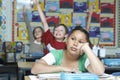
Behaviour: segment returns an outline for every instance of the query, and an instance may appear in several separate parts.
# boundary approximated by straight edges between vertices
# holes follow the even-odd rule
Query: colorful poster
[[[71,17],[72,19],[71,13],[61,13],[60,17],[61,19],[61,23],[66,25],[67,26],[72,26],[72,22]]]
[[[114,25],[113,20],[114,22],[114,18],[110,17],[101,17],[101,27],[113,27]]]
[[[45,0],[39,0],[40,3],[39,3],[43,11],[45,11],[45,5],[43,4],[45,4],[44,1]],[[33,5],[32,10],[35,11],[37,10],[37,6],[35,5]]]
[[[114,30],[114,28],[101,28],[100,31],[100,44],[106,46],[111,46],[115,45],[115,38],[114,33],[115,35]]]
[[[64,24],[68,27],[69,31],[70,32],[75,26],[79,26],[79,25],[85,28],[87,23],[89,12],[88,14],[89,10],[88,8],[92,5],[94,9],[93,12],[91,19],[90,28],[89,34],[90,32],[90,38],[92,38],[96,40],[99,38],[97,37],[101,37],[100,45],[101,44],[107,46],[115,46],[114,44],[116,37],[116,36],[114,37],[115,33],[116,35],[116,11],[115,13],[116,7],[116,0],[40,0],[40,3],[39,3],[42,8],[43,11],[46,17],[46,19],[50,28],[51,32],[53,30],[53,26],[60,23],[60,24]],[[18,37],[14,39],[18,41],[18,40],[22,41],[23,40],[27,40],[28,35],[27,32],[26,28],[24,28],[25,24],[24,25],[22,18],[23,20],[22,12],[18,11],[15,10],[17,5],[12,5],[14,9],[15,14],[13,14],[14,20],[15,20],[13,24],[18,23],[19,23],[19,26],[21,25],[24,27],[19,27],[19,31],[14,31],[16,32],[12,35],[20,34],[17,36],[14,37]],[[27,13],[31,26],[42,26],[42,25],[37,9],[36,5],[33,5],[31,8],[31,10],[27,12]],[[14,4],[16,4],[16,1],[14,0]],[[108,36],[106,38],[104,35]],[[112,30],[110,29],[107,28],[112,28]],[[17,30],[17,28],[14,29]],[[107,38],[109,37],[110,35],[110,38]],[[14,24],[13,26],[15,27]],[[17,19],[16,17],[17,15]]]
[[[90,30],[89,33],[90,37],[94,37],[98,38],[100,35],[100,27],[96,27],[92,26],[91,28],[90,26]]]
[[[114,13],[115,11],[115,7],[114,9],[115,4],[113,3],[101,3],[101,13]]]
[[[82,15],[78,14],[73,14],[73,21],[72,19],[73,23],[72,21],[73,26],[82,26],[84,29],[86,26],[86,16],[81,14]]]
[[[59,12],[60,11],[59,2],[57,1],[47,1],[46,4],[45,8],[46,12]]]
[[[100,37],[100,42],[106,43],[104,42],[109,43],[113,43],[114,41],[114,35],[113,28],[105,28],[107,29],[102,28],[101,30]]]
[[[100,13],[98,12],[93,12],[91,20],[91,23],[99,23],[100,21]]]
[[[41,22],[41,21],[38,11],[32,11],[32,15],[31,13],[32,17],[32,22]]]
[[[74,2],[74,12],[84,12],[85,13],[87,9],[87,2]]]
[[[59,16],[46,16],[46,19],[49,26],[54,26],[58,24],[59,24],[60,20],[59,22]]]
[[[95,12],[99,12],[100,10],[100,0],[89,0],[89,6],[94,6],[94,10]]]
[[[27,28],[26,30],[25,26],[20,25],[19,28],[19,37],[18,35],[19,39],[20,40],[28,40]]]
[[[73,8],[73,0],[60,0],[60,8]]]
[[[24,22],[24,18],[23,13],[22,11],[18,11],[17,16],[17,22]],[[32,16],[31,15],[31,11],[27,11],[27,13],[26,11],[28,19],[31,23],[32,19],[31,21]]]

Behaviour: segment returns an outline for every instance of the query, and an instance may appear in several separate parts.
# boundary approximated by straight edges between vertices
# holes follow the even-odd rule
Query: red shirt
[[[45,51],[45,55],[46,54],[50,51],[54,49],[60,50],[58,49],[64,49],[66,45],[66,42],[60,42],[56,41],[53,35],[50,31],[49,29],[48,31],[44,32],[42,37],[42,41],[46,44],[44,45],[48,47],[47,48],[46,50],[48,51]]]

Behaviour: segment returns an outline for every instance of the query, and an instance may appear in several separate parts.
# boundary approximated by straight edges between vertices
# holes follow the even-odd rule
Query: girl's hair
[[[33,35],[34,39],[36,39],[35,34],[34,36],[35,31],[37,28],[41,29],[43,35],[44,31],[43,28],[39,26],[38,26],[34,28],[33,31]]]
[[[82,32],[86,35],[86,39],[89,44],[89,45],[92,49],[92,45],[89,38],[89,34],[85,29],[80,26],[76,26],[71,32],[68,37],[75,31],[78,30]]]
[[[54,34],[55,28],[56,28],[60,26],[63,26],[67,35],[68,31],[68,29],[66,25],[64,24],[58,24],[53,28],[53,32]]]

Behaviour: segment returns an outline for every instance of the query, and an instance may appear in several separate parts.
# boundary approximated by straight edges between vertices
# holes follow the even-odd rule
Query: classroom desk
[[[8,77],[9,75],[9,80],[12,80],[10,78],[11,76],[9,74],[14,74],[15,75],[17,80],[19,79],[18,70],[18,68],[17,63],[12,62],[14,63],[10,62],[8,63],[4,63],[4,65],[1,65],[0,68],[0,74],[8,74]],[[0,80],[1,80],[1,79],[0,78]]]
[[[30,75],[32,73],[30,71],[32,67],[34,64],[34,62],[18,62],[17,65],[18,63],[18,67],[19,71],[22,71],[23,77],[23,79],[25,75]]]
[[[35,62],[18,62],[18,68],[20,68],[23,69],[25,73],[26,70],[30,70],[34,64]],[[111,79],[109,77],[108,78],[100,78],[100,80],[117,80],[117,79],[115,79],[115,76],[114,79]],[[30,80],[30,78],[28,76],[24,75],[24,78],[25,80]],[[111,68],[108,68],[106,70],[111,70]],[[48,79],[48,80],[51,80],[51,79]],[[119,70],[120,68],[119,69],[117,68]],[[120,75],[119,78],[120,78]],[[24,73],[24,74],[26,74]],[[113,77],[112,77],[113,78]]]
[[[29,76],[25,76],[24,79],[25,80],[30,80]]]
[[[101,78],[98,80],[120,80],[120,76],[118,77],[113,76],[113,77]],[[24,76],[24,80],[32,80],[28,77],[30,76]],[[45,79],[48,80],[59,80],[57,79]],[[40,80],[38,79],[33,79],[36,80]]]
[[[18,63],[18,68],[27,69],[31,69],[35,62],[18,62],[17,65]]]

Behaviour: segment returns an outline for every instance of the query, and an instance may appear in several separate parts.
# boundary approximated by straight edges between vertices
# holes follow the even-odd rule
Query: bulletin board
[[[1,30],[2,22],[2,0],[0,0],[0,34],[1,34]],[[0,36],[1,36],[1,35],[0,35]]]
[[[65,24],[68,28],[69,32],[70,31],[77,25],[81,25],[84,29],[86,27],[86,23],[88,15],[87,16],[88,7],[92,5],[94,5],[94,10],[91,21],[90,25],[90,29],[89,33],[92,44],[97,44],[108,47],[115,47],[116,45],[116,0],[40,0],[42,9],[43,10],[46,17],[46,19],[51,30],[52,30],[54,25],[61,23]],[[16,8],[17,5],[16,0],[14,0],[12,5],[13,9],[12,18],[13,16],[12,29],[13,30],[12,37],[13,41],[17,41],[28,42],[28,36],[26,28],[24,23],[21,17],[22,15],[22,11],[17,9]],[[32,23],[30,23],[33,28],[36,26],[42,26],[42,24],[35,5],[33,5],[30,10],[27,11],[28,17],[29,15],[29,21]]]

